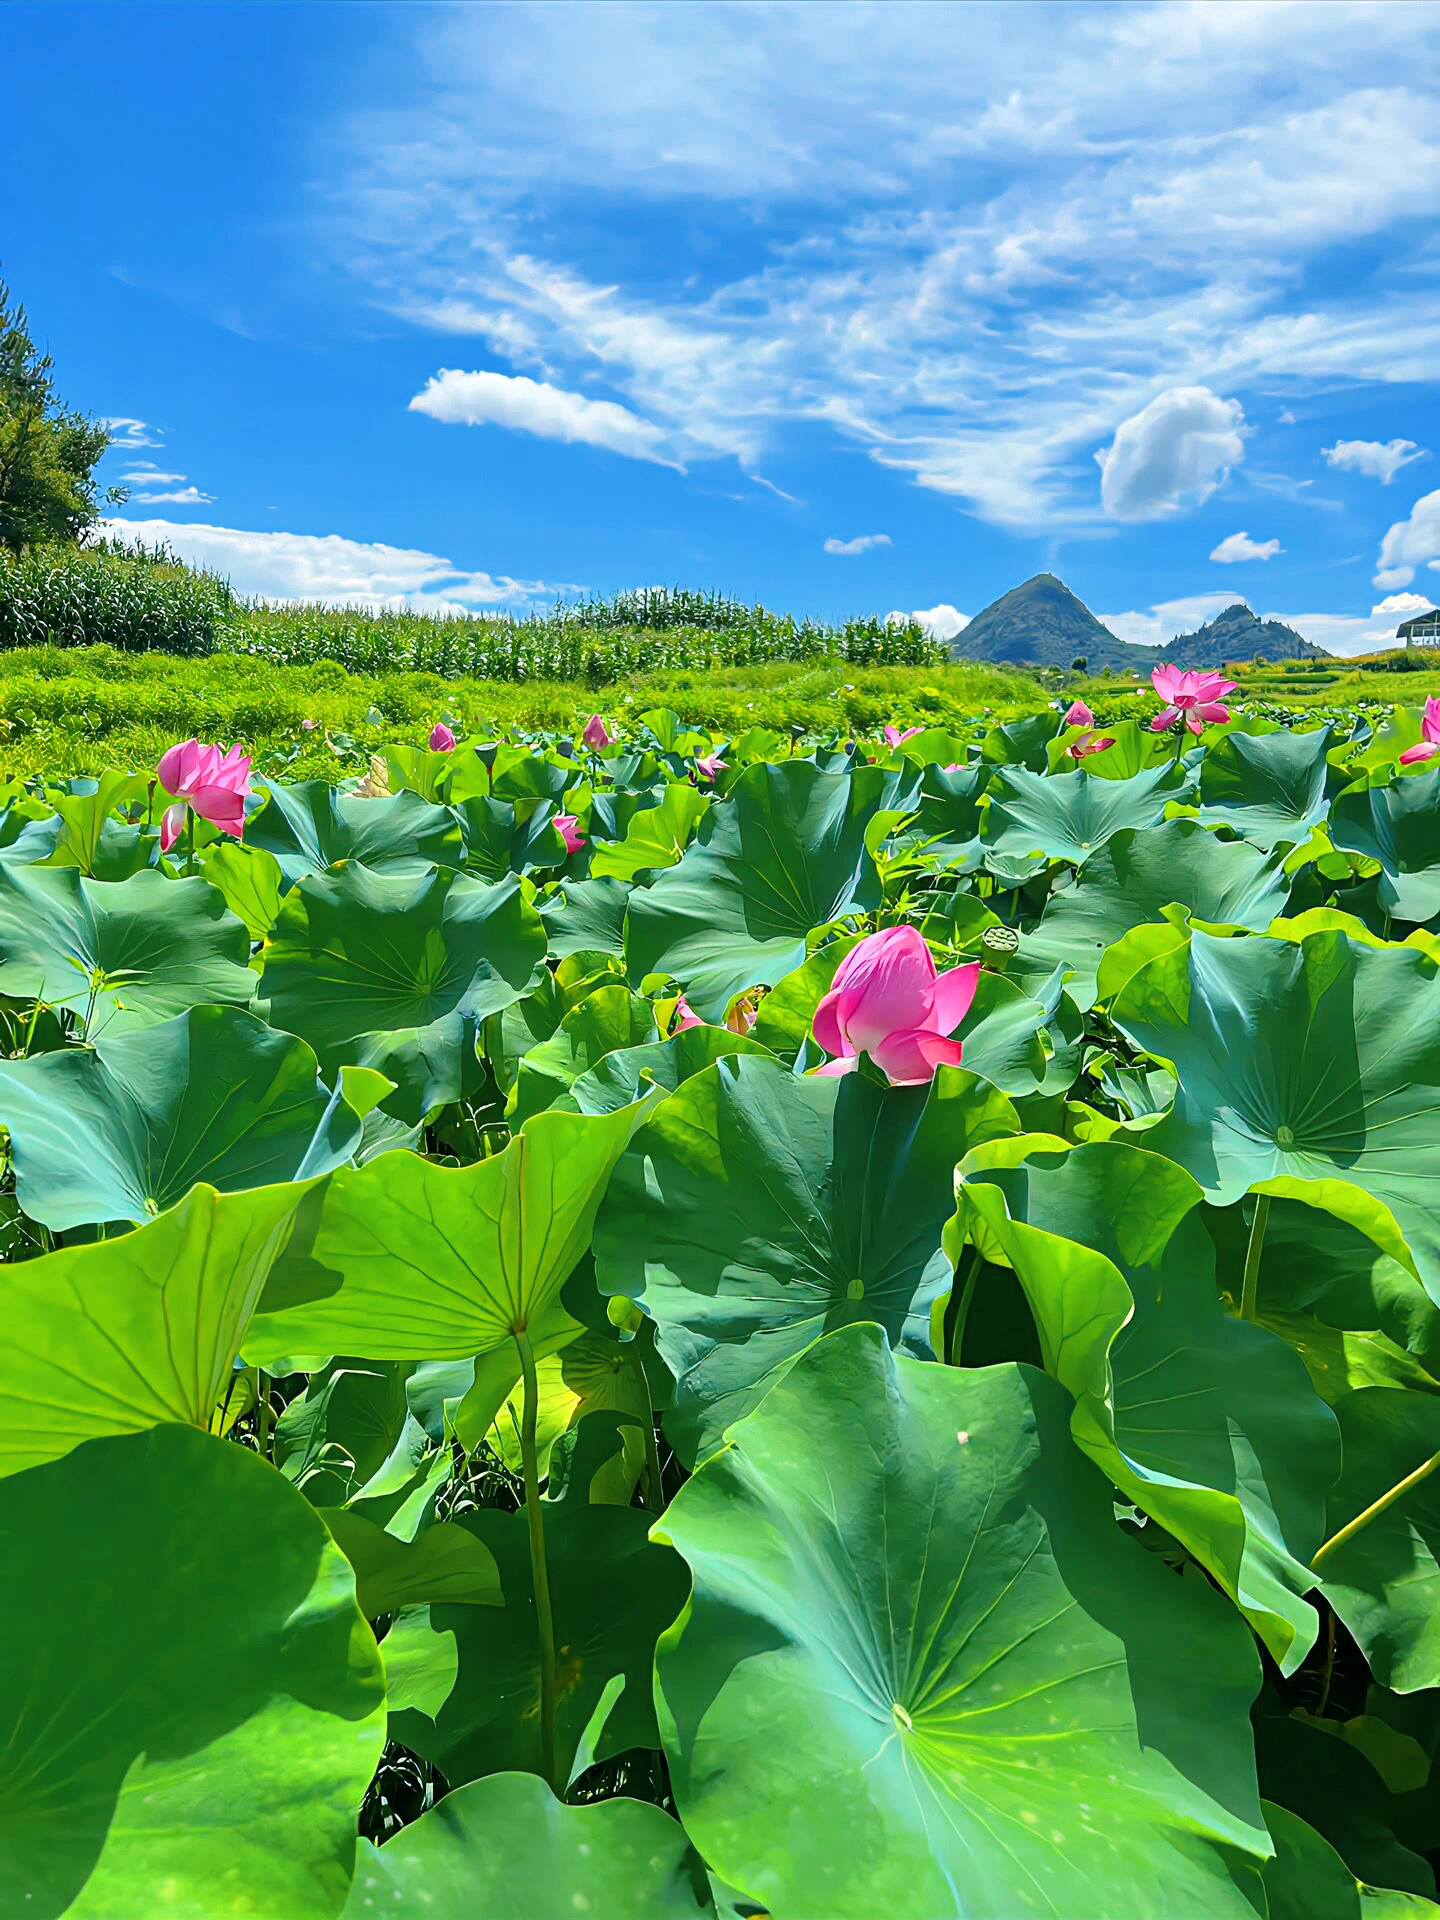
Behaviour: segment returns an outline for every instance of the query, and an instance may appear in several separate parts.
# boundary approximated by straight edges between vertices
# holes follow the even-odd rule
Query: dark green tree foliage
[[[100,517],[94,469],[109,443],[107,427],[62,404],[55,391],[50,356],[39,351],[32,340],[25,308],[15,303],[9,286],[0,279],[0,545],[16,553],[31,545],[75,540]],[[112,505],[123,499],[123,490],[110,489],[105,497]]]

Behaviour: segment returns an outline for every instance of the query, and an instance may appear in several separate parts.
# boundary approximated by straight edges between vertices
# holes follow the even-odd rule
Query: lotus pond
[[[681,1920],[1017,1920],[1403,1920],[1440,1906],[1440,756],[1440,712],[1296,732],[1241,711],[1211,725],[1175,705],[1176,731],[1041,713],[968,741],[932,728],[873,741],[698,733],[663,711],[610,731],[391,746],[358,782],[263,780],[194,742],[147,770],[0,791],[0,1122],[6,1138],[0,1362],[0,1916]]]

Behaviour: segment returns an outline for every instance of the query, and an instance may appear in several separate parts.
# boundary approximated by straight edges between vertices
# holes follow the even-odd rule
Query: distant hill
[[[1198,630],[1178,637],[1162,652],[1186,663],[1208,666],[1230,661],[1261,659],[1268,661],[1325,657],[1324,650],[1305,640],[1295,629],[1275,620],[1262,621],[1242,602],[1235,602]]]
[[[1076,657],[1085,657],[1089,672],[1136,670],[1146,675],[1159,660],[1174,660],[1186,666],[1217,667],[1229,660],[1321,657],[1322,652],[1289,627],[1274,621],[1261,622],[1243,603],[1236,603],[1194,633],[1180,636],[1161,647],[1138,646],[1121,641],[1055,575],[1042,572],[983,608],[948,645],[952,657],[999,663],[1057,666],[1068,670]]]

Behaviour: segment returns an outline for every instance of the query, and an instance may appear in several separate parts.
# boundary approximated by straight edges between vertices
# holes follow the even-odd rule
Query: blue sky
[[[1054,569],[1124,637],[1160,641],[1238,597],[1341,652],[1365,650],[1440,589],[1440,6],[1327,4],[809,5],[81,5],[11,3],[0,16],[3,65],[64,78],[12,90],[0,264],[52,354],[65,398],[120,425],[104,473],[133,491],[120,517],[265,594],[520,610],[568,592],[681,582],[820,616],[922,609],[944,630],[1036,570]]]

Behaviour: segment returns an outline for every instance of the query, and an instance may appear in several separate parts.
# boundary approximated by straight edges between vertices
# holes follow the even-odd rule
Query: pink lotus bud
[[[436,722],[429,735],[427,744],[430,750],[446,752],[454,749],[456,745],[456,737],[450,728],[443,722]]]
[[[816,1071],[825,1076],[853,1071],[862,1052],[868,1053],[894,1085],[929,1083],[938,1064],[960,1064],[962,1043],[950,1037],[970,1008],[981,968],[977,962],[938,974],[927,943],[915,928],[900,925],[866,937],[842,961],[831,988],[818,1005],[812,1026],[816,1041],[835,1057]]]

